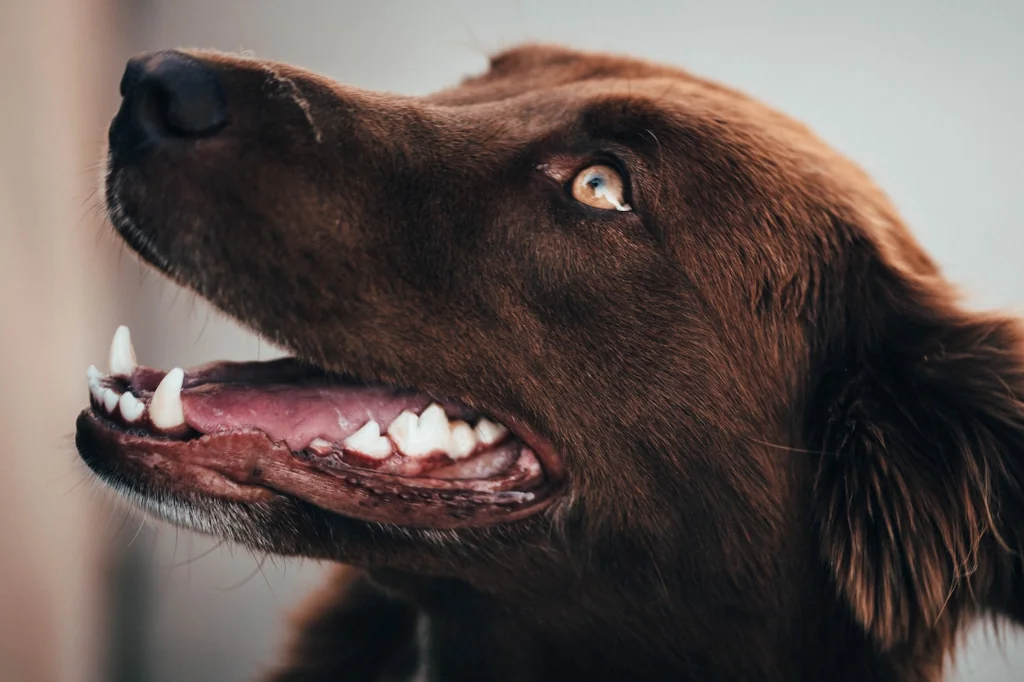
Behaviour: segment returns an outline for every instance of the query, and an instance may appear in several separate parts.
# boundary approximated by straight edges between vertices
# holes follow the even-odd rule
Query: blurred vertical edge
[[[121,515],[111,515],[108,496],[98,492],[75,455],[73,441],[74,417],[85,401],[84,367],[104,356],[103,345],[117,316],[114,272],[118,250],[104,227],[98,186],[106,120],[117,105],[119,10],[117,0],[6,0],[0,3],[0,387],[0,529],[0,682],[98,682],[104,679],[108,593],[111,538]]]

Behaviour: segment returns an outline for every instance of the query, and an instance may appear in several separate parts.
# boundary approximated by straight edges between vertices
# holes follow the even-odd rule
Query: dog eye
[[[625,190],[622,176],[613,168],[606,165],[593,165],[584,169],[577,174],[573,181],[571,190],[573,198],[586,205],[604,210],[632,211],[631,207],[625,203]]]

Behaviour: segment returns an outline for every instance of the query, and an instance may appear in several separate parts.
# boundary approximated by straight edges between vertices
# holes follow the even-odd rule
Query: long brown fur
[[[1024,341],[1018,319],[968,311],[871,180],[801,125],[739,93],[667,66],[546,46],[526,46],[497,55],[487,73],[425,99],[383,95],[341,86],[293,67],[210,53],[193,53],[217,75],[233,119],[221,135],[174,156],[114,148],[115,223],[145,259],[259,332],[330,370],[500,406],[549,438],[563,455],[568,485],[558,503],[541,515],[489,529],[437,533],[360,523],[291,499],[236,514],[219,532],[266,549],[331,559],[361,567],[317,597],[275,682],[401,680],[820,680],[936,682],[963,629],[978,617],[1024,618]],[[543,173],[552,164],[586,164],[612,155],[629,175],[633,213],[603,212],[579,205]]]

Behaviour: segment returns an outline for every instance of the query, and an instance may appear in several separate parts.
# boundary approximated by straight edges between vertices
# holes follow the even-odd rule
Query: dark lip
[[[491,409],[470,399],[455,398],[484,414],[488,414],[507,427],[511,433],[530,448],[539,460],[546,476],[550,477],[555,483],[562,484],[566,476],[563,460],[550,440],[540,435],[514,415],[499,409]]]
[[[453,480],[407,478],[355,467],[331,468],[317,466],[255,428],[208,435],[184,441],[130,431],[88,407],[77,419],[76,445],[84,461],[101,476],[150,493],[178,495],[190,500],[197,494],[230,502],[253,503],[279,497],[296,499],[337,514],[362,521],[435,529],[490,526],[522,519],[540,513],[558,499],[564,488],[563,468],[552,446],[512,417],[506,425],[533,452],[541,466],[541,476],[522,480],[512,476],[487,482],[489,490],[466,490],[473,485]]]

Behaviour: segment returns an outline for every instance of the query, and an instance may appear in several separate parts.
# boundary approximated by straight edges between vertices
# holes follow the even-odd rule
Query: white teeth
[[[123,325],[118,327],[114,334],[109,353],[109,370],[111,375],[128,377],[133,373],[137,366],[136,354],[132,345],[129,328]]]
[[[120,411],[123,418],[128,422],[135,422],[140,418],[145,410],[145,406],[143,402],[139,400],[129,391],[122,394],[119,401]]]
[[[419,423],[419,417],[413,412],[405,410],[392,422],[387,431],[387,434],[399,449],[403,453],[409,456],[415,456],[413,453],[418,451],[417,435]]]
[[[346,449],[357,452],[375,459],[385,459],[392,454],[391,440],[380,435],[379,424],[374,420],[370,420],[362,427],[343,441],[343,445]]]
[[[476,447],[477,443],[477,438],[473,428],[463,421],[456,421],[451,424],[450,431],[450,446],[448,452],[449,456],[453,459],[460,459],[466,457],[471,454]]]
[[[447,453],[450,449],[450,428],[446,413],[440,405],[433,403],[420,414],[416,437],[421,453],[425,455],[438,451]]]
[[[449,422],[443,407],[434,402],[418,416],[409,411],[402,412],[391,424],[387,432],[393,442],[404,455],[415,458],[424,457],[436,452],[443,452],[453,459],[460,459],[470,456],[476,449],[478,444],[493,445],[502,440],[508,433],[507,427],[482,418],[474,428],[462,421]]]
[[[183,407],[180,394],[185,374],[181,368],[174,368],[165,375],[153,395],[149,410],[151,420],[154,426],[163,429],[170,429],[184,424]]]
[[[333,443],[324,439],[318,437],[313,439],[307,447],[318,454],[323,455],[330,453],[333,449]]]
[[[450,433],[446,414],[441,406],[435,403],[427,407],[419,417],[408,410],[402,412],[391,424],[387,432],[391,439],[403,454],[410,457],[425,457],[435,452],[448,452],[450,448]]]
[[[104,389],[101,384],[101,379],[105,376],[95,366],[91,365],[87,369],[88,387],[93,398],[99,403],[103,403],[103,397]]]
[[[105,408],[108,413],[113,411],[114,408],[118,405],[121,395],[110,388],[104,388],[102,395],[102,401]]]
[[[500,441],[508,432],[507,428],[502,425],[490,421],[485,418],[481,418],[474,430],[479,441],[485,445],[492,445]]]

